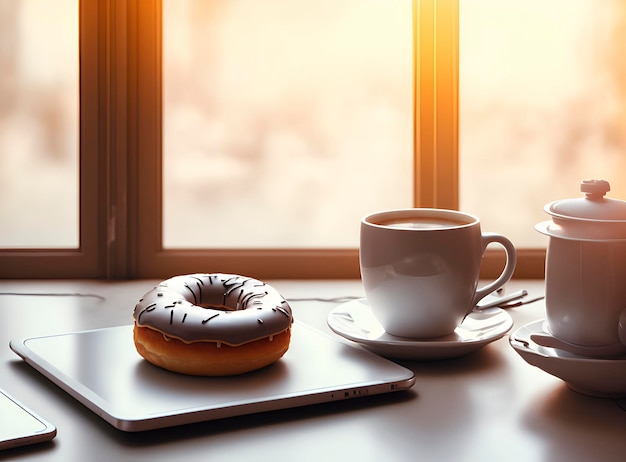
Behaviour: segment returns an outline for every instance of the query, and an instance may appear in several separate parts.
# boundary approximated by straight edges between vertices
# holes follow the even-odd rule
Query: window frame
[[[357,248],[336,249],[164,249],[162,245],[161,72],[162,0],[100,0],[96,2],[80,1],[80,247],[76,250],[0,250],[0,277],[25,278],[58,278],[73,277],[121,279],[158,278],[193,272],[229,272],[254,275],[260,278],[337,279],[360,278]],[[413,0],[414,86],[414,206],[459,209],[458,121],[459,35],[458,0]],[[542,278],[544,273],[545,249],[519,249],[516,278]],[[482,269],[482,277],[494,277],[503,266],[503,251],[488,249]]]
[[[79,118],[80,131],[79,136],[79,246],[75,249],[0,249],[0,278],[37,278],[104,277],[105,249],[103,243],[106,227],[105,208],[94,205],[99,203],[103,193],[102,171],[105,167],[104,138],[106,127],[102,111],[102,104],[107,95],[99,90],[107,88],[102,84],[106,77],[106,62],[104,52],[104,46],[107,42],[98,3],[92,2],[80,2],[78,14],[79,25],[79,97],[80,101]]]

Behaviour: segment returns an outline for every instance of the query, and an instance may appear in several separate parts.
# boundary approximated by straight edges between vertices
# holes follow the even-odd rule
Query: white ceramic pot
[[[626,353],[626,202],[604,197],[610,189],[609,183],[603,180],[586,180],[581,183],[581,192],[586,193],[584,198],[555,201],[546,205],[544,209],[553,219],[537,224],[535,228],[540,232],[550,236],[546,260],[546,310],[547,324],[551,334],[558,340],[586,348],[590,356],[617,356]]]

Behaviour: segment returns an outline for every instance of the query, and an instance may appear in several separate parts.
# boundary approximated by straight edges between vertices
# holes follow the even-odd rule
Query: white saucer
[[[499,308],[489,308],[471,313],[453,333],[447,336],[430,339],[410,339],[387,334],[373,314],[366,299],[358,299],[341,305],[332,310],[328,317],[327,322],[332,331],[345,338],[358,343],[373,352],[389,358],[416,360],[431,360],[458,357],[471,353],[504,336],[513,327],[513,321],[509,314]]]
[[[543,370],[548,373],[565,381],[570,388],[583,394],[602,397],[626,397],[626,356],[612,359],[598,359],[581,356],[559,349],[540,346],[531,340],[531,334],[539,334],[550,335],[544,329],[544,320],[542,319],[525,325],[510,335],[509,340],[511,345],[526,362]]]

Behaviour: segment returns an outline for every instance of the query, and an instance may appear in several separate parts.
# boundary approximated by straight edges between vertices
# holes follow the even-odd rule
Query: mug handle
[[[473,301],[468,314],[472,312],[479,301],[505,284],[510,280],[515,270],[517,257],[515,247],[509,239],[502,235],[495,233],[483,233],[481,238],[482,242],[483,256],[487,246],[491,243],[497,243],[504,247],[506,254],[506,263],[504,268],[499,277],[476,291]]]

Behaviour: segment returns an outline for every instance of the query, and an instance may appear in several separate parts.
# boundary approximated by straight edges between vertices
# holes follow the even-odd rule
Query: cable
[[[107,299],[102,296],[97,294],[87,293],[31,293],[9,292],[0,292],[0,296],[32,296],[55,297],[76,297],[95,298],[101,301],[105,301]]]
[[[626,400],[625,400],[621,398],[615,398],[611,397],[612,401],[623,411],[626,412]]]

